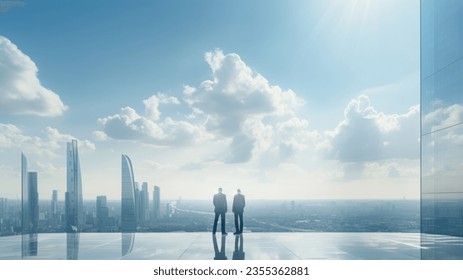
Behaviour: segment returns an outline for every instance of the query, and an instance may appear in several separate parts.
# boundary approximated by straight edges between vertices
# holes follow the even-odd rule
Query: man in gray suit
[[[213,200],[213,204],[215,208],[214,210],[215,214],[213,229],[213,234],[216,234],[218,219],[220,215],[221,218],[221,230],[223,235],[227,235],[227,233],[225,230],[225,215],[227,211],[227,204],[226,195],[222,193],[222,188],[218,188],[218,193],[214,195]]]
[[[243,215],[245,204],[245,199],[244,195],[241,194],[241,190],[239,189],[238,188],[237,193],[234,197],[233,202],[233,206],[232,210],[234,214],[235,226],[236,231],[235,231],[234,235],[241,234],[243,230]],[[238,220],[239,218],[239,222],[238,224]]]

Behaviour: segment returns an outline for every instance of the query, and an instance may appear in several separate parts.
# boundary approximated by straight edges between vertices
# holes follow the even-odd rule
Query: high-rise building
[[[96,208],[96,212],[97,226],[99,230],[100,231],[104,231],[108,223],[109,213],[109,209],[107,206],[107,197],[105,196],[97,196]]]
[[[433,238],[434,234],[452,236],[463,236],[463,161],[463,30],[463,1],[453,0],[421,0],[421,119],[421,220],[422,242],[426,242],[426,250],[422,250],[422,258],[427,259],[440,258],[439,247]],[[463,253],[459,249],[452,252],[456,258],[463,258]]]
[[[51,203],[50,212],[51,218],[56,219],[58,216],[58,192],[57,190],[53,190],[52,192],[52,196]]]
[[[145,223],[149,221],[149,200],[148,183],[143,181],[142,186],[142,187],[140,191],[139,208],[139,213],[140,223],[144,224]]]
[[[65,196],[66,227],[66,232],[79,232],[82,230],[84,223],[83,204],[82,191],[82,183],[77,140],[73,140],[67,143],[67,186]]]
[[[153,215],[154,219],[156,219],[160,218],[160,187],[156,186],[154,186],[153,191]]]
[[[21,155],[21,208],[21,213],[22,233],[29,233],[30,226],[28,226],[32,223],[30,221],[29,198],[28,171],[27,163],[27,159],[23,153]]]
[[[134,184],[134,190],[135,208],[135,213],[137,222],[137,226],[138,225],[141,218],[140,217],[140,191],[139,184],[140,183],[136,182]]]
[[[33,233],[37,233],[38,228],[39,212],[39,200],[38,191],[37,172],[28,172],[29,197],[29,205],[30,228],[30,232]]]
[[[0,219],[4,218],[6,216],[7,202],[7,198],[0,198]]]
[[[132,164],[129,157],[126,155],[122,155],[121,158],[121,232],[135,232],[137,228],[137,214],[135,200],[135,184],[133,171]]]
[[[5,226],[4,225],[4,220],[6,216],[7,206],[7,199],[5,198],[0,198],[0,235],[4,230]]]
[[[25,234],[33,233],[37,233],[38,227],[38,217],[39,213],[38,206],[38,197],[37,176],[37,172],[29,172],[27,165],[27,159],[24,154],[21,154],[21,189],[22,199],[21,203],[22,217],[22,233]]]

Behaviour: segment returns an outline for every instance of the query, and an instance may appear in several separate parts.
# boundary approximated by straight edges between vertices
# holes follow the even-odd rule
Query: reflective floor
[[[0,237],[0,259],[85,259],[90,260],[111,259],[125,259],[146,260],[151,259],[174,260],[240,259],[255,260],[329,259],[392,260],[400,260],[421,259],[422,255],[427,258],[451,259],[455,256],[447,255],[443,249],[436,254],[436,236],[429,236],[423,241],[419,233],[245,233],[240,236],[218,234],[214,236],[208,232],[192,233],[116,233],[44,234]],[[463,244],[461,238],[454,238],[441,239],[447,248],[457,248],[460,252]]]

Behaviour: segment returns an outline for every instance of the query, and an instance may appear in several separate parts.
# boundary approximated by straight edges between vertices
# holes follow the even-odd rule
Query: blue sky
[[[383,1],[379,0],[313,1],[84,1],[26,1],[24,6],[1,11],[0,16],[0,99],[0,162],[1,196],[14,197],[19,195],[19,166],[21,150],[28,156],[30,168],[39,172],[39,188],[42,199],[50,197],[52,189],[65,190],[65,142],[72,138],[80,140],[84,197],[91,198],[103,194],[115,199],[120,196],[120,153],[127,154],[133,160],[135,180],[161,186],[163,198],[209,198],[219,185],[231,194],[238,186],[252,198],[419,198],[419,1]]]

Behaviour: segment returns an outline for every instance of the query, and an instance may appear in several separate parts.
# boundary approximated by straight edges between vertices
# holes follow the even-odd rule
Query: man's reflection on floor
[[[213,244],[215,253],[214,260],[227,260],[225,253],[226,235],[222,235],[221,241],[221,245],[220,252],[218,247],[216,235],[214,233],[213,238]]]
[[[240,234],[235,236],[235,248],[234,250],[232,259],[235,260],[244,260],[245,258],[245,254],[243,244],[244,243],[243,236],[244,235]]]

